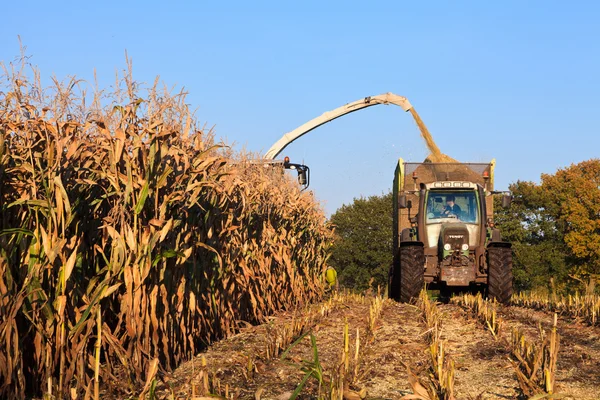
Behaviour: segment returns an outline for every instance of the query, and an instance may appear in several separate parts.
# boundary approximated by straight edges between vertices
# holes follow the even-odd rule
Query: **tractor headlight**
[[[446,251],[450,251],[451,249],[451,245],[448,243],[447,242],[444,246],[444,248]]]
[[[462,249],[463,251],[467,251],[469,249],[469,245],[465,243],[465,244],[462,245]]]

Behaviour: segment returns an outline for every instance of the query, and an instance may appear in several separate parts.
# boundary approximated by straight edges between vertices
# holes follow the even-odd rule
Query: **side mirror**
[[[406,195],[400,195],[398,198],[398,206],[400,209],[404,209],[407,208],[407,200]]]
[[[502,207],[504,208],[508,208],[511,206],[512,202],[512,196],[508,194],[504,194],[502,198]]]
[[[307,185],[307,171],[305,170],[298,170],[298,181],[300,185],[305,186]]]

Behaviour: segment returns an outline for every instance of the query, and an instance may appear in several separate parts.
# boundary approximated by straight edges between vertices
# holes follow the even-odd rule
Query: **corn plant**
[[[296,399],[299,395],[310,378],[315,379],[318,383],[318,391],[317,398],[321,399],[321,390],[323,383],[323,369],[320,363],[318,353],[318,348],[314,334],[310,333],[311,345],[313,352],[313,360],[304,360],[300,368],[305,374],[303,378],[290,397],[290,400]]]
[[[323,296],[323,276],[332,235],[320,206],[279,168],[265,168],[215,141],[212,132],[203,130],[187,106],[184,93],[174,93],[160,88],[157,81],[145,91],[132,79],[131,66],[117,78],[112,92],[95,88],[73,77],[44,89],[38,71],[29,72],[25,63],[5,66],[0,85],[0,303],[0,397],[51,396],[58,398],[92,392],[98,399],[106,389],[124,397],[145,389],[147,378],[157,370],[170,370],[199,351],[207,343],[237,331],[238,321],[260,322],[277,309],[300,307]]]

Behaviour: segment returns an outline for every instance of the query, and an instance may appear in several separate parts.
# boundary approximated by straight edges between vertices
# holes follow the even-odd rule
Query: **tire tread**
[[[512,251],[510,247],[490,247],[488,250],[488,298],[494,298],[499,302],[506,304],[509,303],[513,293],[512,257]]]
[[[424,265],[425,263],[424,250],[422,246],[405,246],[400,248],[400,259],[399,300],[402,302],[410,302],[413,298],[417,298],[424,285]]]

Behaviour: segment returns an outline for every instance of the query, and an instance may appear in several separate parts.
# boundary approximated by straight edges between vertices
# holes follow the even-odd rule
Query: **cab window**
[[[436,192],[430,191],[427,199],[426,210],[426,223],[441,223],[446,222],[450,219],[456,219],[462,222],[469,223],[478,223],[478,204],[475,191]]]

